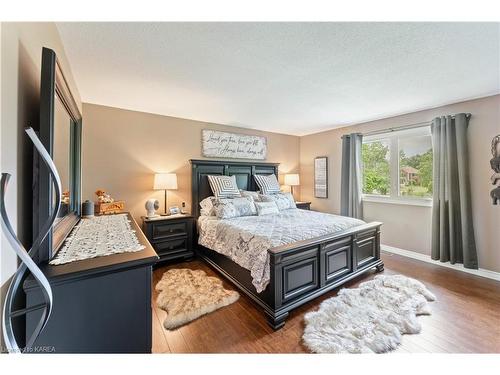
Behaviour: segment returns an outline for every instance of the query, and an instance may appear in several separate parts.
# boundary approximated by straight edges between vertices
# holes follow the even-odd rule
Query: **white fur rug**
[[[372,280],[360,284],[358,288],[340,290],[337,296],[322,302],[318,311],[307,313],[304,318],[306,327],[303,336],[304,343],[312,352],[321,353],[380,353],[395,349],[402,342],[402,334],[421,332],[421,326],[416,315],[430,315],[430,310],[427,301],[434,301],[435,297],[422,283],[414,279],[399,275],[390,276],[378,275]]]
[[[233,303],[239,298],[239,294],[235,291],[227,290],[223,288],[222,281],[215,277],[207,276],[205,272],[201,270],[179,269],[172,269],[165,272],[155,288],[159,293],[157,300],[157,305],[168,313],[164,323],[165,329],[173,329],[193,320],[201,316]]]

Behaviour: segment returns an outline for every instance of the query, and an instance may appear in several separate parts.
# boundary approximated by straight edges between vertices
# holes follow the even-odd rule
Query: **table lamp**
[[[285,174],[284,180],[284,184],[289,186],[291,187],[291,191],[292,197],[294,194],[293,187],[296,186],[300,185],[300,181],[299,174]]]
[[[167,190],[175,190],[178,188],[177,183],[177,175],[174,173],[158,173],[154,175],[154,184],[153,189],[158,190],[164,190],[165,192],[164,213],[162,216],[168,215],[167,210]]]

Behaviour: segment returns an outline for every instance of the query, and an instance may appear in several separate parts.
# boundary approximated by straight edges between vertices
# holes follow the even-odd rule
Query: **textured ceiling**
[[[83,101],[93,103],[165,115],[291,134],[301,135],[432,107],[500,92],[500,23],[487,23],[57,23]]]

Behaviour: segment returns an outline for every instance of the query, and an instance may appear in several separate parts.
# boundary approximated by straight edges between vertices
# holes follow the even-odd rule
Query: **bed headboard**
[[[213,195],[209,183],[207,175],[226,175],[230,176],[235,175],[237,184],[240,189],[257,192],[258,188],[252,175],[266,175],[275,174],[278,178],[278,169],[279,163],[245,162],[210,160],[197,160],[191,159],[190,161],[192,168],[192,214],[196,219],[199,215],[199,202],[206,198]]]

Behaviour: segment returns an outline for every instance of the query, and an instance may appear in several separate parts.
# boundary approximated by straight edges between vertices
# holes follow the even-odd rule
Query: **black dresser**
[[[53,294],[53,310],[47,325],[34,344],[34,349],[42,353],[150,353],[152,342],[152,312],[151,307],[152,267],[159,258],[130,214],[131,228],[135,230],[140,243],[146,248],[136,252],[115,254],[54,266],[46,264],[40,267],[50,282]],[[24,283],[23,287],[26,294],[26,307],[35,306],[43,301],[40,288],[31,275]],[[36,310],[26,315],[26,337],[30,336],[39,320],[41,310]]]
[[[159,256],[159,262],[178,259],[189,259],[194,257],[193,243],[194,231],[194,217],[190,215],[182,214],[177,215],[161,216],[154,218],[141,217],[143,222],[142,227],[147,238]]]

